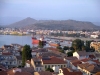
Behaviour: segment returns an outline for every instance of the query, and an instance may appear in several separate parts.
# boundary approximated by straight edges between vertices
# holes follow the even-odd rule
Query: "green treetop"
[[[31,54],[31,50],[29,45],[25,45],[23,48],[22,55],[22,64],[24,67],[26,60],[31,60],[32,56]]]

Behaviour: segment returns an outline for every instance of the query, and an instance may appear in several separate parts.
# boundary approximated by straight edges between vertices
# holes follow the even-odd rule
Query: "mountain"
[[[94,22],[92,23],[98,26],[100,26],[100,22]]]
[[[33,19],[29,17],[27,18],[22,20],[9,25],[7,26],[10,27],[23,28],[25,26],[36,23],[38,21],[34,19]]]
[[[18,22],[14,23],[10,25],[7,26],[10,27],[22,28],[29,29],[51,29],[56,30],[54,29],[58,30],[56,29],[65,30],[84,30],[82,29],[89,30],[96,30],[100,29],[100,26],[97,26],[90,22],[79,21],[73,20],[36,20],[29,17],[25,19]]]

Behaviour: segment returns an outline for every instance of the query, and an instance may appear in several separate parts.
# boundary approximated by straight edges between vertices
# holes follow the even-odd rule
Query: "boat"
[[[50,46],[57,47],[59,46],[59,44],[53,43],[49,43]]]
[[[51,41],[50,40],[49,45],[53,47],[57,47],[60,46],[60,42],[58,41]]]
[[[39,40],[34,37],[32,37],[32,44],[39,44]]]
[[[39,41],[42,41],[45,45],[46,43],[46,41],[44,41],[44,37],[42,37],[39,39],[35,38],[37,37],[32,37],[32,44],[39,44]]]

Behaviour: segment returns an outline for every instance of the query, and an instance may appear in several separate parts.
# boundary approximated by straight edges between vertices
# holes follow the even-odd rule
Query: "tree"
[[[73,56],[73,51],[69,52],[67,54],[68,57]]]
[[[57,49],[62,49],[62,47],[58,46],[57,45]]]
[[[68,46],[64,46],[63,49],[64,50],[69,50],[69,47]]]
[[[54,70],[49,67],[45,70],[47,71],[54,72]]]
[[[58,48],[59,52],[64,53],[64,49],[63,51],[62,47],[59,46],[61,45],[57,46],[57,50]]]
[[[74,48],[72,47],[68,48],[71,50],[74,50]]]
[[[64,53],[64,50],[59,50],[59,52]]]
[[[22,66],[24,66],[26,61],[27,60],[31,60],[32,56],[31,54],[31,50],[29,45],[25,45],[23,48],[22,55]]]
[[[41,48],[45,47],[44,46],[44,42],[40,40],[39,41],[39,45],[37,45]]]
[[[81,40],[81,39],[77,39],[72,42],[72,47],[76,50],[82,50],[82,46],[84,46],[84,41]]]
[[[87,48],[84,46],[82,46],[82,50],[85,50]]]
[[[90,49],[90,45],[92,41],[86,41],[85,44],[86,48],[86,52],[88,52],[92,49]]]

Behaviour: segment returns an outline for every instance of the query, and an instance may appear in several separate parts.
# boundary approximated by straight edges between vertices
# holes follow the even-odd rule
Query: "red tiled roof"
[[[67,60],[78,60],[78,58],[76,57],[66,57]]]
[[[2,55],[13,55],[10,53],[2,53]]]
[[[96,65],[87,63],[83,64],[79,64],[78,66],[83,69],[83,68],[88,71],[92,73],[95,73],[100,72],[100,67]]]
[[[72,61],[72,63],[74,66],[78,66],[76,65],[83,63],[79,60],[76,60]]]
[[[58,51],[58,49],[51,47],[46,48],[53,51]]]
[[[13,70],[14,69],[12,69],[8,71],[7,74],[12,75],[33,75],[31,73],[27,72],[20,72],[18,71],[14,73]],[[16,69],[16,68],[15,67],[15,69]]]
[[[51,72],[47,71],[42,71],[38,73],[40,74],[38,75],[53,75]]]
[[[94,62],[98,64],[99,62],[100,64],[99,60],[91,60]]]
[[[56,47],[60,45],[53,43],[49,43],[50,46],[53,46]]]
[[[86,58],[81,60],[82,62],[86,62],[90,60],[89,58]]]
[[[69,73],[68,68],[62,68],[63,74],[66,75],[82,75],[82,72],[70,72]]]
[[[7,71],[0,71],[0,75],[7,75]]]
[[[42,60],[44,64],[66,64],[66,62],[62,59],[55,57],[50,57],[50,59],[46,60],[42,59],[44,60]]]

